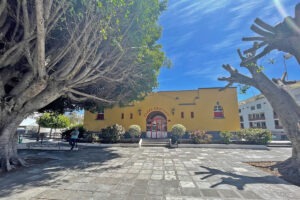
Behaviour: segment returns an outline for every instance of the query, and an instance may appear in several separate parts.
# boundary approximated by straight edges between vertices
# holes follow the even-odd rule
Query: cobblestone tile
[[[195,188],[196,187],[194,183],[190,181],[180,181],[180,186],[183,188]]]
[[[245,199],[263,199],[261,197],[254,192],[252,191],[239,191],[238,193]]]
[[[217,191],[218,190],[212,189],[200,189],[200,191],[204,197],[208,197],[219,198],[221,197]]]

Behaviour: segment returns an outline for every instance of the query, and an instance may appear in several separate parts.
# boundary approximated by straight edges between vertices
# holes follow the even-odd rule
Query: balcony
[[[265,120],[265,119],[264,115],[263,117],[253,117],[255,118],[251,117],[250,116],[249,121],[254,121],[261,120]]]
[[[275,129],[282,129],[284,128],[280,125],[275,125]]]

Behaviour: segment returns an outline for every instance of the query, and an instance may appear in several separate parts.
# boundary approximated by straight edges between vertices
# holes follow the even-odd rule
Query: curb
[[[264,150],[269,150],[269,148],[267,146],[263,145],[245,145],[227,144],[178,144],[178,148],[209,148],[226,149],[247,149]]]

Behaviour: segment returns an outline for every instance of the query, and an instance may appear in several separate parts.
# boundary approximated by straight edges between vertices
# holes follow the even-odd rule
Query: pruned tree
[[[163,65],[164,55],[161,50],[161,46],[155,43],[160,37],[161,29],[156,22],[167,2],[156,0],[143,1],[137,0],[32,0],[0,0],[0,7],[0,154],[1,168],[8,171],[12,169],[13,165],[25,165],[24,161],[18,156],[16,145],[16,128],[25,117],[34,111],[42,108],[61,97],[70,99],[72,102],[84,105],[84,102],[110,104],[127,101],[135,98],[141,94],[151,91],[158,84],[156,79],[159,68]]]
[[[255,22],[269,32],[263,31],[254,25],[250,28],[264,37],[252,37],[243,40],[262,40],[262,43],[255,42],[253,47],[243,52],[246,56],[243,55],[239,49],[238,52],[240,59],[241,57],[241,62],[240,66],[245,68],[250,72],[251,76],[247,76],[240,73],[239,71],[228,64],[224,65],[222,67],[230,73],[230,77],[225,77],[219,78],[219,80],[228,82],[227,87],[235,83],[239,83],[257,88],[268,100],[277,114],[289,139],[291,140],[293,149],[291,159],[287,160],[286,163],[289,167],[289,173],[300,175],[300,131],[299,127],[300,123],[300,108],[290,91],[290,84],[296,82],[292,81],[286,81],[286,73],[284,73],[281,79],[269,79],[263,72],[256,62],[264,55],[274,49],[282,50],[293,54],[299,62],[299,55],[300,39],[299,41],[300,32],[295,32],[295,30],[300,30],[300,26],[299,22],[300,18],[299,12],[300,4],[296,5],[296,13],[295,18],[288,17],[280,24],[275,27],[270,26],[258,19]],[[257,51],[266,44],[266,47],[260,52]],[[293,40],[294,44],[286,45],[286,43],[292,42]],[[293,28],[287,26],[292,24]],[[299,40],[294,40],[295,36]]]
[[[300,47],[299,43],[300,39],[300,2],[295,7],[295,17],[286,17],[283,21],[275,26],[271,26],[260,19],[259,18],[255,19],[255,24],[251,25],[251,29],[260,36],[251,37],[247,37],[243,38],[243,41],[259,41],[251,48],[245,51],[246,54],[254,50],[262,49],[261,52],[252,57],[250,57],[243,62],[251,62],[250,58],[254,61],[264,56],[270,52],[275,49],[289,53],[295,56],[300,65]]]

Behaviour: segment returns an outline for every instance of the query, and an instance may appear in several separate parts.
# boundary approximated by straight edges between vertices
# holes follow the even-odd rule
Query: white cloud
[[[221,67],[223,63],[228,63],[226,60],[228,59],[223,59],[223,61],[217,60],[219,61],[214,61],[214,60],[201,63],[201,66],[197,67],[185,72],[184,75],[187,76],[195,77],[211,81],[215,81],[220,77],[227,76],[227,72]]]
[[[230,1],[226,0],[212,0],[208,1],[190,0],[178,0],[174,2],[170,0],[169,5],[168,12],[172,12],[176,18],[180,21],[176,21],[177,26],[179,24],[177,23],[184,24],[192,24],[201,20],[204,15],[211,14],[218,14],[214,12],[216,12],[220,9],[225,7],[230,4]]]

